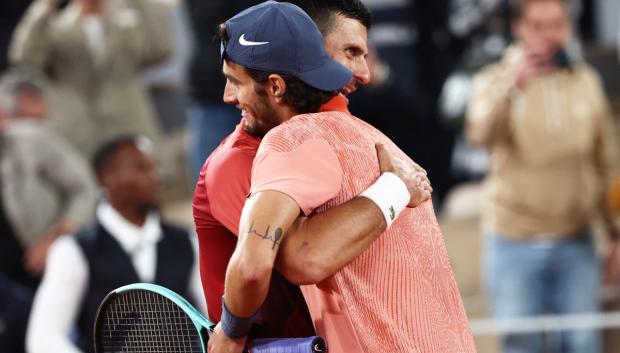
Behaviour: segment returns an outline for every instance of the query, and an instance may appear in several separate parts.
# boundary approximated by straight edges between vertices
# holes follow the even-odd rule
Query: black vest
[[[81,307],[81,311],[78,317],[78,346],[85,352],[94,352],[93,339],[93,329],[96,312],[101,302],[108,293],[117,288],[132,283],[141,282],[128,254],[123,250],[121,246],[97,221],[94,226],[78,233],[76,239],[88,263],[89,271],[88,287]],[[168,225],[162,224],[162,237],[157,246],[156,269],[154,283],[170,289],[188,299],[188,285],[195,259],[191,243],[187,231]]]

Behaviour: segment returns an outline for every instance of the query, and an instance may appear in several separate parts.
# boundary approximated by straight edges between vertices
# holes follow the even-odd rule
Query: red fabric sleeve
[[[205,180],[208,197],[213,217],[233,233],[238,236],[238,230],[241,213],[246,199],[249,194],[250,188],[250,181],[252,165],[254,154],[242,149],[231,149],[230,152],[214,160],[210,161],[209,170]]]

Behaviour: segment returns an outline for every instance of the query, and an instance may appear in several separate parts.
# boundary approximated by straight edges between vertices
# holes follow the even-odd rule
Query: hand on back
[[[403,160],[394,156],[389,153],[383,144],[377,142],[376,147],[381,173],[390,172],[399,177],[406,185],[410,195],[410,201],[407,207],[414,208],[431,198],[432,188],[426,172],[424,169],[414,162]]]

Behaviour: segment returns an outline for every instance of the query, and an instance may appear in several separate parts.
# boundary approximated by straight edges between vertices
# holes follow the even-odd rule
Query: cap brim
[[[352,72],[342,65],[332,59],[329,59],[321,66],[315,69],[297,75],[299,79],[300,79],[307,84],[322,91],[335,91],[340,89],[349,83],[352,78]]]

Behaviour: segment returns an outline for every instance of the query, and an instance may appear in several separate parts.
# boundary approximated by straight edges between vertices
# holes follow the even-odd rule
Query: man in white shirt
[[[44,278],[33,305],[26,340],[27,350],[32,353],[43,352],[93,352],[92,329],[97,307],[107,293],[120,286],[135,282],[148,282],[160,284],[194,300],[198,304],[204,303],[196,258],[196,250],[186,231],[161,222],[156,209],[158,202],[158,180],[150,153],[151,145],[145,137],[121,136],[104,145],[95,156],[94,166],[99,182],[105,193],[105,199],[97,208],[95,224],[73,236],[62,236],[52,245]]]

